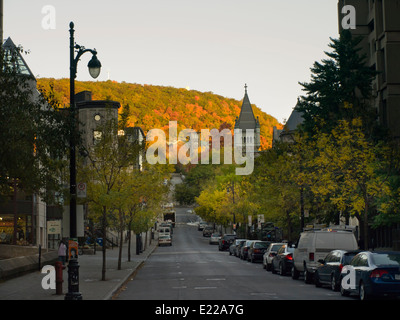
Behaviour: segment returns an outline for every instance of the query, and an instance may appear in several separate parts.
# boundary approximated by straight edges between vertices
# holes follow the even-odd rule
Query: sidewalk
[[[116,247],[107,249],[106,254],[106,281],[101,281],[102,267],[102,252],[100,247],[95,255],[82,255],[78,257],[79,269],[79,290],[82,295],[83,300],[107,300],[111,299],[113,294],[122,286],[145,261],[158,245],[158,233],[155,231],[155,239],[152,239],[150,244],[147,244],[145,250],[140,255],[136,255],[136,248],[135,237],[133,237],[131,245],[131,261],[128,263],[127,243],[123,242],[121,270],[117,270],[118,266],[118,262],[119,248]],[[63,295],[56,295],[56,289],[43,289],[41,284],[42,280],[45,275],[38,271],[33,272],[4,282],[0,282],[0,300],[64,300],[65,295],[68,291],[68,269],[67,265],[63,272]],[[150,239],[150,232],[148,237]],[[143,242],[145,240],[143,235]]]

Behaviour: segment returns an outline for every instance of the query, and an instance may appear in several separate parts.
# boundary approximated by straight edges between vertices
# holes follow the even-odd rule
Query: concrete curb
[[[125,276],[121,281],[121,282],[117,284],[103,300],[113,300],[114,296],[118,296],[118,292],[124,287],[126,283],[130,281],[130,279],[136,275],[136,274],[142,267],[154,251],[156,249],[157,245],[152,245],[152,248],[148,248],[150,249],[142,262],[141,260],[131,273]]]

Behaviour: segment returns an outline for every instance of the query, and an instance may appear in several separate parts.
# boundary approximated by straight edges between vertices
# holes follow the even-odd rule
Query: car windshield
[[[231,240],[235,239],[235,236],[233,235],[226,235],[224,238],[227,240]]]
[[[387,265],[400,266],[400,254],[398,253],[384,253],[380,254],[373,254],[372,258],[375,265],[379,266],[383,265]]]
[[[273,245],[271,249],[271,251],[275,251],[275,252],[279,250],[282,246],[282,244],[277,244],[279,245]]]
[[[256,242],[254,246],[256,248],[267,248],[269,244],[266,242]]]

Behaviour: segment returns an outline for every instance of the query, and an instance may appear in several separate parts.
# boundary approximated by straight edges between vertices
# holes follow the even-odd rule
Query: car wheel
[[[314,275],[314,280],[316,288],[317,287],[322,287],[322,285],[320,281],[319,280],[319,276],[317,270]]]
[[[368,296],[366,292],[364,283],[362,282],[360,282],[359,289],[359,299],[362,300],[368,300],[369,297]]]
[[[304,280],[306,284],[310,284],[312,281],[312,274],[309,272],[308,271],[305,265],[304,267]]]
[[[350,292],[344,289],[342,285],[340,285],[340,292],[342,296],[349,296],[350,294]]]
[[[272,274],[276,274],[277,272],[274,267],[274,265],[272,262],[271,270]]]
[[[331,287],[332,291],[336,291],[334,292],[338,291],[338,286],[336,280],[336,276],[333,274],[332,273],[331,280]]]
[[[281,262],[279,266],[279,271],[281,276],[284,276],[285,274],[284,270],[283,265]]]
[[[295,268],[294,264],[291,270],[291,275],[293,280],[297,280],[299,277],[299,271]]]
[[[267,263],[266,268],[267,271],[271,271],[271,265]]]

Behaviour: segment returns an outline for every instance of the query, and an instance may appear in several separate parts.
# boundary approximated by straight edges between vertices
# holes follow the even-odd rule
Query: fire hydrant
[[[56,293],[57,295],[61,295],[63,294],[62,291],[63,275],[63,271],[65,268],[65,266],[63,266],[61,261],[57,261],[55,264],[56,278]]]

